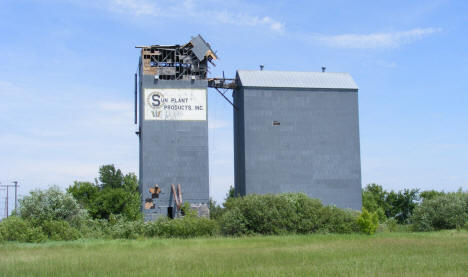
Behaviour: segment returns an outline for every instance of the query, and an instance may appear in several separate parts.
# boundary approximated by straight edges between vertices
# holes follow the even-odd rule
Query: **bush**
[[[394,218],[400,223],[407,223],[408,218],[412,215],[414,209],[417,205],[420,198],[419,189],[414,189],[410,190],[406,189],[397,192],[391,191],[389,192],[384,190],[381,185],[373,184],[369,184],[362,190],[362,196],[363,208],[366,208],[370,212],[378,212],[379,222],[384,222],[388,216]]]
[[[311,233],[316,232],[350,233],[358,230],[356,219],[357,215],[354,212],[333,207],[327,206],[323,206],[319,200],[310,198],[303,194],[286,193],[277,195],[268,194],[264,195],[249,195],[242,197],[231,198],[227,200],[225,212],[220,221],[221,229],[223,234],[232,235],[257,234]]]
[[[19,200],[19,209],[18,213],[20,217],[31,222],[35,226],[41,225],[44,221],[50,221],[63,220],[68,222],[74,226],[79,225],[81,221],[87,218],[87,212],[81,208],[75,199],[69,193],[64,193],[57,187],[54,186],[46,190],[36,190],[29,193],[31,194]]]
[[[390,218],[385,221],[385,225],[387,228],[389,232],[395,232],[397,230],[398,224],[397,220],[393,218]]]
[[[144,236],[145,232],[145,224],[143,220],[139,220],[131,221],[128,220],[124,217],[120,215],[111,215],[108,221],[101,221],[101,225],[104,229],[104,234],[108,237],[115,239],[135,239]]]
[[[185,202],[181,207],[181,214],[185,217],[197,217],[198,215],[198,211],[196,209],[192,209],[192,208],[189,202]]]
[[[81,237],[81,236],[80,232],[76,229],[72,227],[71,227],[69,223],[65,221],[46,221],[41,224],[43,225],[42,226],[43,232],[47,235],[50,240],[58,241],[62,241],[75,240]]]
[[[357,223],[358,212],[353,212],[355,211],[341,209],[334,206],[325,206],[320,210],[319,232],[326,233],[348,233],[359,232],[359,227]]]
[[[216,203],[216,201],[215,201],[210,198],[209,201],[209,206],[210,218],[216,220],[221,218],[223,214],[224,210],[221,206]]]
[[[88,218],[88,219],[82,221],[78,229],[79,233],[80,233],[81,237],[86,238],[102,239],[107,238],[111,238],[111,233],[108,220],[101,220]]]
[[[236,207],[232,209],[223,214],[221,220],[221,230],[224,235],[228,235],[237,236],[243,235],[251,233],[248,229],[246,225],[246,220],[239,208]]]
[[[226,212],[237,208],[244,219],[245,225],[249,233],[268,234],[277,234],[284,233],[288,231],[293,231],[292,228],[294,227],[291,223],[296,220],[291,218],[297,210],[293,202],[284,195],[276,195],[268,194],[266,195],[250,195],[243,197],[230,198],[226,203]],[[238,219],[237,210],[233,215],[232,219]]]
[[[130,193],[122,188],[106,188],[101,190],[92,203],[89,209],[89,213],[93,218],[102,219],[107,219],[113,214],[120,214],[124,216],[129,220],[135,220],[143,218],[140,211],[140,197],[138,193]]]
[[[193,217],[186,217],[174,219],[172,220],[164,217],[154,222],[146,223],[146,236],[151,237],[179,238],[186,238],[204,236],[212,236],[218,234],[218,229],[217,222],[213,220],[205,218]]]
[[[357,219],[357,222],[359,226],[360,231],[369,235],[374,234],[378,226],[378,217],[377,213],[370,213],[364,208],[363,208],[361,213]]]
[[[31,242],[41,242],[47,239],[46,235],[42,231],[41,227],[33,227],[30,222],[27,221],[15,216],[11,216],[11,217],[4,219],[0,222],[0,237],[5,241]]]
[[[446,194],[428,200],[424,200],[415,210],[412,218],[414,229],[417,231],[428,231],[446,229],[452,229],[458,227],[463,226],[468,219],[466,203],[463,198],[455,194]]]

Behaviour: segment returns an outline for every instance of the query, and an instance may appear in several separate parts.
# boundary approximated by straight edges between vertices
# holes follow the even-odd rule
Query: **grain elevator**
[[[236,87],[233,93],[234,107],[234,149],[235,191],[239,195],[292,192],[302,192],[311,197],[320,199],[325,204],[335,205],[342,208],[361,209],[361,175],[358,107],[358,88],[352,77],[348,73],[305,72],[251,70],[253,71],[239,70],[236,75]]]
[[[217,58],[208,43],[200,35],[192,38],[190,42],[182,45],[165,45],[137,46],[142,49],[139,61],[139,82],[135,77],[135,115],[138,119],[139,153],[139,168],[140,190],[142,201],[142,210],[144,214],[145,220],[153,220],[161,216],[173,217],[180,213],[181,202],[188,203],[202,215],[208,215],[209,187],[207,94],[207,80],[208,64]]]

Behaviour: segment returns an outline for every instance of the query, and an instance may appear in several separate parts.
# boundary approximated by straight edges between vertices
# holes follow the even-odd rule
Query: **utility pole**
[[[4,211],[6,211],[6,200],[5,203]],[[7,189],[2,189],[4,188],[0,189],[0,191],[4,191]],[[5,216],[6,218],[6,213]]]
[[[14,183],[15,191],[15,211],[17,211],[17,195],[18,181],[14,181],[11,183]]]
[[[14,185],[0,185],[0,187],[6,187],[7,194],[6,195],[6,215],[7,219],[9,215],[9,208],[8,204],[9,198],[9,187],[14,187]]]

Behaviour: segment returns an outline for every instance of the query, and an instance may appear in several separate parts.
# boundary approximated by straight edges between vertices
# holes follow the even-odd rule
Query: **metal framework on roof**
[[[208,71],[208,62],[214,65],[213,60],[217,59],[216,55],[213,51],[208,43],[199,35],[191,38],[191,41],[183,45],[162,45],[138,46],[135,48],[141,48],[141,53],[140,68],[142,68],[144,74],[154,75],[155,79],[168,80],[206,80]]]

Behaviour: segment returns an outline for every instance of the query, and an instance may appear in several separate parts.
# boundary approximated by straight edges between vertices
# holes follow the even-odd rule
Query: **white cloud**
[[[160,18],[187,18],[189,17],[193,19],[210,18],[209,23],[213,24],[225,24],[238,26],[261,27],[266,27],[272,31],[282,33],[285,31],[285,24],[268,16],[260,16],[241,13],[234,13],[221,9],[212,8],[213,3],[189,0],[172,2],[160,1],[138,0],[106,0],[105,6],[109,11],[118,13],[129,14],[133,16],[150,16]],[[220,2],[216,5],[220,6]]]
[[[441,28],[416,28],[411,30],[383,33],[361,34],[350,34],[330,35],[318,34],[310,36],[309,39],[332,47],[343,48],[369,49],[386,48],[395,48],[408,43],[421,39],[430,35],[441,31]]]
[[[281,33],[285,32],[285,27],[284,23],[282,23],[268,16],[261,17],[248,15],[244,14],[234,14],[224,11],[222,12],[212,12],[213,16],[217,21],[222,23],[235,25],[242,26],[267,26],[270,30]]]

